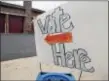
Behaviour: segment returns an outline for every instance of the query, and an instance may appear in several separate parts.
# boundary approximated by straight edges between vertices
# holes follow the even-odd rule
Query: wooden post
[[[9,16],[10,15],[6,14],[5,19],[5,33],[9,33]]]

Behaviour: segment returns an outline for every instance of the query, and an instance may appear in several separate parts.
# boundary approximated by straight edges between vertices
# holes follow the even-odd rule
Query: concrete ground
[[[36,78],[38,74],[40,71],[40,63],[38,61],[36,56],[32,57],[18,59],[6,61],[2,61],[1,64],[1,80],[8,80],[6,81],[13,80],[36,80]],[[72,73],[76,79],[77,80],[79,79],[80,73],[82,71],[75,69],[73,70],[72,68],[72,70],[68,68],[65,68],[57,66],[52,65],[42,64],[41,67],[42,65],[41,69],[42,67],[42,71],[47,72],[63,72]],[[98,76],[91,73],[85,73],[85,71],[82,75],[81,80],[95,80],[96,78],[96,80],[100,77],[96,77]],[[104,79],[108,80],[106,79],[108,78],[104,78],[108,76],[103,76],[103,78],[101,77],[104,81]]]
[[[18,59],[6,61],[2,61],[1,64],[1,80],[36,80],[36,78],[38,74],[40,71],[40,65],[38,61],[37,62],[37,57],[35,56],[36,57],[31,57]],[[42,64],[42,71],[48,72],[46,71],[51,72],[70,72],[70,69],[59,67],[51,65]],[[77,74],[81,71],[79,71],[75,73],[75,75],[79,75]],[[78,78],[78,76],[75,77]]]
[[[39,67],[37,67],[37,62],[35,57],[31,57],[27,58],[23,58],[14,60],[4,61],[1,62],[1,80],[35,80],[36,76],[37,72],[36,74],[36,71],[39,72]]]

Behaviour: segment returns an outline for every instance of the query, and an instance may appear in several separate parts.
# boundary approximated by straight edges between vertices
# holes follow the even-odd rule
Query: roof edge
[[[3,6],[15,8],[21,9],[25,10],[24,6],[22,6],[14,4],[4,2],[0,1],[0,5]],[[33,11],[41,13],[46,12],[44,11],[39,9],[33,8],[32,7],[32,11]]]

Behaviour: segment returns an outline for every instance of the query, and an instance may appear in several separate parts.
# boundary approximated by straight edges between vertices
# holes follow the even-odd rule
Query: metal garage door
[[[5,15],[4,14],[0,14],[0,33],[4,33],[5,31]]]
[[[10,15],[9,18],[9,33],[23,33],[23,28],[24,18],[20,16],[16,16]]]

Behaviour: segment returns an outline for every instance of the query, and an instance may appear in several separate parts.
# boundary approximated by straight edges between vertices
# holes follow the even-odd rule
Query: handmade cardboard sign
[[[73,1],[66,4],[60,6],[35,18],[34,19],[35,38],[36,44],[36,51],[40,61],[43,63],[53,64],[58,66],[67,67],[73,69],[79,70],[83,72],[82,74],[83,80],[90,80],[107,80],[108,76],[108,71],[107,73],[108,67],[108,21],[108,3],[106,2],[93,2],[95,1],[89,2],[84,2],[86,1],[78,2],[73,2]]]

